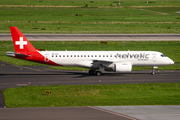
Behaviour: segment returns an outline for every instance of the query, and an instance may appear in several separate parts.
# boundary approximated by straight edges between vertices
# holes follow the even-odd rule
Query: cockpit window
[[[162,54],[161,53],[161,57],[166,57],[166,55]]]

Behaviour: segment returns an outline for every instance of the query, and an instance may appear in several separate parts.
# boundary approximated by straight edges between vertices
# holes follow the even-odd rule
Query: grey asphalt
[[[159,105],[155,105],[157,106],[97,106],[98,108],[103,109],[114,112],[123,114],[128,115],[132,117],[134,117],[140,120],[180,120],[180,105],[169,105],[165,106]]]
[[[0,108],[0,119],[3,120],[42,120],[135,120],[137,119],[120,114],[114,114],[106,112],[92,108],[88,107],[57,107],[45,108],[41,107],[43,108],[9,108],[3,109],[5,108]]]
[[[48,66],[17,66],[6,63],[0,61],[0,91],[1,91],[7,88],[23,86],[32,86],[63,85],[80,85],[101,84],[120,84],[141,83],[169,83],[180,82],[180,71],[156,71],[156,75],[151,75],[151,70],[141,71],[132,71],[132,73],[124,74],[119,74],[112,72],[105,72],[100,76],[90,76],[87,71],[75,71],[61,70],[57,70],[49,69]]]
[[[151,75],[149,70],[145,71],[134,71],[130,74],[119,74],[106,72],[101,75],[103,76],[89,76],[87,71],[76,71],[56,70],[50,69],[46,66],[17,66],[6,63],[0,61],[0,92],[8,88],[14,87],[29,86],[36,86],[59,85],[78,85],[101,84],[119,84],[142,83],[169,83],[180,82],[180,71],[156,71],[156,75]],[[141,111],[136,113],[126,112],[122,111],[126,109],[117,107],[110,109],[106,108],[94,107],[62,107],[54,108],[56,107],[48,108],[2,108],[5,106],[2,94],[0,93],[0,119],[5,119],[9,120],[14,119],[56,119],[61,119],[68,120],[72,119],[79,120],[84,119],[91,120],[89,119],[99,120],[104,119],[102,120],[111,119],[115,120],[117,119],[122,120],[126,120],[130,119],[133,120],[137,119],[146,120],[157,120],[157,116],[159,120],[164,120],[164,117],[167,118],[171,117],[173,120],[174,112],[167,111],[167,116],[164,116],[163,111],[158,107],[154,110],[157,114],[148,111],[151,107],[148,106],[143,108],[137,105],[137,110],[140,109]],[[178,109],[177,113],[180,109],[172,105],[172,109]],[[133,111],[132,107],[127,108],[127,112],[131,110]],[[112,109],[120,110],[119,112]],[[146,113],[141,113],[143,111]],[[158,113],[159,108],[159,115]]]
[[[24,34],[27,38],[28,40],[33,41],[68,41],[180,41],[180,34]],[[0,41],[7,41],[12,40],[11,34],[0,34]]]

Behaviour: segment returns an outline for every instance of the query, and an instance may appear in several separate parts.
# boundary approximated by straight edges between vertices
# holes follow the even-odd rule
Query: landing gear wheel
[[[100,71],[96,71],[95,73],[98,77],[99,75],[100,77],[101,73]]]
[[[89,70],[89,74],[92,75],[94,75],[94,70]]]
[[[155,74],[155,70],[156,66],[155,68],[153,65],[151,74],[154,75]]]
[[[150,73],[153,75],[156,73],[154,71]]]

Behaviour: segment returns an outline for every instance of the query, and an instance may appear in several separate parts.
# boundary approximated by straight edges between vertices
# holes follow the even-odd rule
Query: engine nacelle
[[[122,63],[118,63],[114,64],[114,72],[123,73],[127,73],[132,71],[132,64],[128,62],[124,62]]]

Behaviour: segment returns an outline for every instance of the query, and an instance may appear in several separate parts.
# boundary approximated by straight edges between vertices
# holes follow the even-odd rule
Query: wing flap
[[[93,63],[91,64],[103,64],[108,63],[109,64],[113,63],[113,61],[105,60],[93,60]]]

